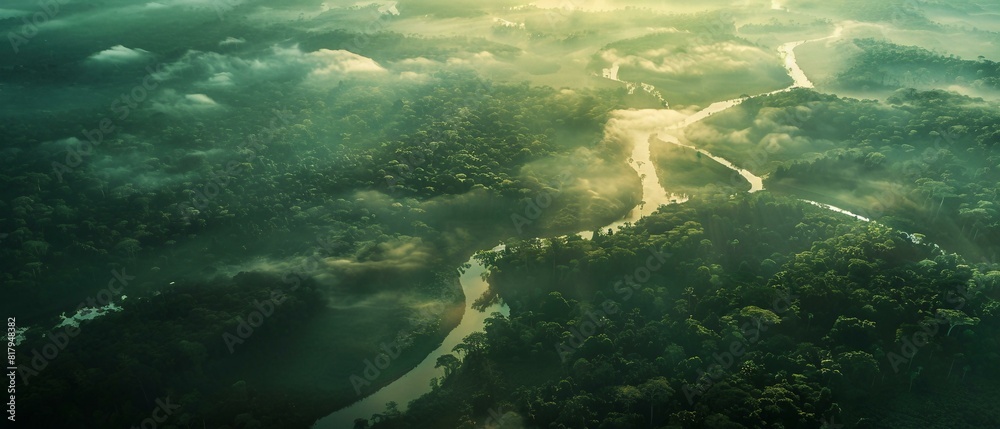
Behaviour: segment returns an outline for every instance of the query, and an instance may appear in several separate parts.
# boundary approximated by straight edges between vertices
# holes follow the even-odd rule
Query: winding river
[[[690,115],[668,109],[656,109],[616,111],[609,123],[619,129],[628,129],[623,138],[631,142],[633,148],[629,164],[641,178],[643,192],[642,203],[630,211],[624,218],[600,229],[614,229],[626,223],[632,223],[652,213],[661,205],[683,203],[687,197],[668,193],[660,184],[650,154],[650,143],[656,141],[663,141],[696,150],[738,173],[751,184],[751,192],[764,190],[763,178],[703,149],[684,144],[667,132],[682,129],[705,118],[738,105],[749,98],[745,97],[715,103]],[[353,404],[321,419],[314,425],[313,429],[351,429],[355,418],[367,418],[384,411],[386,402],[395,401],[400,411],[404,411],[409,402],[429,392],[431,379],[443,376],[443,369],[435,368],[437,357],[448,353],[468,335],[483,329],[486,318],[495,311],[509,316],[509,308],[503,304],[496,304],[481,312],[472,308],[472,303],[487,290],[488,284],[481,278],[487,268],[471,257],[468,262],[472,267],[465,270],[460,279],[466,301],[464,315],[459,325],[451,331],[441,344],[413,369],[395,381]],[[832,35],[823,38],[786,43],[777,48],[794,83],[786,88],[759,95],[767,95],[790,91],[796,88],[813,88],[813,84],[798,65],[795,58],[794,49],[802,44],[840,37],[843,27],[837,26]],[[811,204],[865,221],[869,219],[830,205],[804,200]],[[591,238],[591,230],[578,233],[582,238]],[[503,249],[502,244],[491,250]]]
[[[496,311],[509,316],[509,308],[504,304],[494,304],[482,312],[472,308],[473,301],[487,291],[488,283],[481,276],[487,269],[471,256],[468,262],[472,266],[459,276],[466,302],[464,314],[460,323],[446,337],[438,348],[433,351],[414,368],[395,381],[353,404],[321,419],[313,427],[317,429],[351,429],[356,418],[368,418],[375,414],[384,412],[386,403],[392,401],[397,402],[399,410],[404,410],[409,402],[429,392],[431,378],[444,376],[443,369],[435,367],[438,357],[452,352],[453,348],[460,343],[465,336],[483,329],[486,318]],[[503,249],[502,245],[491,250],[497,251]]]

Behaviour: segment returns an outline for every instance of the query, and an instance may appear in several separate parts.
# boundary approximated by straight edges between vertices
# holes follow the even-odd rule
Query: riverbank
[[[642,201],[624,217],[600,229],[614,229],[627,223],[632,223],[656,211],[660,205],[681,203],[685,198],[669,192],[662,186],[650,153],[650,143],[669,143],[695,150],[741,175],[750,185],[749,193],[764,190],[763,178],[705,150],[683,144],[676,137],[661,131],[680,130],[709,116],[738,105],[750,97],[743,97],[711,104],[707,108],[688,114],[668,109],[630,110],[616,110],[606,126],[607,134],[626,139],[625,146],[631,148],[629,164],[642,181]],[[442,344],[405,375],[368,397],[317,421],[313,429],[332,429],[352,426],[355,418],[367,418],[384,410],[386,402],[394,401],[402,412],[409,402],[430,391],[431,379],[443,375],[443,369],[435,367],[437,357],[446,354],[466,336],[482,330],[486,318],[494,311],[509,314],[509,310],[505,305],[495,304],[482,313],[472,309],[472,303],[490,287],[481,276],[487,269],[472,257],[461,279],[466,301],[466,311],[461,323],[447,337]],[[771,94],[789,91],[797,87],[810,87],[811,83],[795,64],[794,48],[813,40],[785,43],[778,50],[794,83],[788,87],[766,93]],[[840,36],[841,30],[838,26],[833,35],[814,40],[822,40]],[[589,239],[592,232],[584,231],[577,234]]]
[[[483,278],[486,268],[473,257],[468,260],[469,266],[459,278],[464,297],[464,302],[461,320],[436,347],[423,353],[415,349],[408,353],[409,357],[399,368],[409,368],[404,374],[397,370],[384,375],[385,383],[380,383],[374,393],[317,421],[312,428],[319,429],[334,429],[352,427],[355,418],[369,418],[373,415],[383,413],[388,402],[396,402],[400,411],[404,410],[409,402],[430,391],[431,380],[444,374],[444,370],[436,366],[438,357],[448,353],[468,335],[481,330],[486,320],[494,311],[509,315],[509,309],[504,304],[493,304],[483,311],[478,311],[472,308],[475,300],[487,290],[488,285]]]

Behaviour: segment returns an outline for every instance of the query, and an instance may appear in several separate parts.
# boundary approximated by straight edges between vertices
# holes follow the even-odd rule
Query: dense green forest
[[[975,60],[964,60],[953,55],[944,56],[916,46],[901,46],[881,40],[869,39],[858,39],[853,42],[862,52],[854,59],[855,64],[837,76],[838,84],[848,88],[858,89],[938,87],[948,85],[967,85],[973,88],[981,88],[996,89],[1000,88],[1000,65],[982,56]]]
[[[55,329],[48,337],[26,342],[21,347],[42,351],[34,357],[41,363],[20,372],[28,394],[20,397],[20,407],[47,411],[31,415],[31,422],[37,427],[60,427],[68,421],[90,422],[86,427],[128,427],[148,417],[151,410],[147,405],[158,399],[183,406],[171,420],[184,426],[237,427],[274,427],[282,424],[305,425],[313,420],[292,404],[304,402],[287,394],[256,388],[241,379],[231,384],[219,382],[238,375],[239,359],[245,353],[267,354],[272,360],[281,354],[273,345],[303,326],[303,322],[319,312],[326,302],[313,285],[284,282],[280,277],[245,273],[235,276],[230,281],[176,285],[157,298],[128,300],[124,310],[85,323],[77,329]],[[49,361],[46,346],[61,344],[59,353]],[[108,407],[108,398],[115,398],[115,407]],[[232,340],[221,341],[228,334]]]
[[[566,238],[512,242],[501,252],[479,254],[490,267],[490,286],[512,307],[511,317],[494,314],[483,333],[471,335],[454,352],[464,358],[459,366],[445,356],[439,360],[448,373],[430,395],[414,402],[406,415],[389,417],[374,428],[431,427],[478,427],[485,420],[521,419],[530,427],[659,427],[720,428],[828,427],[848,421],[855,427],[912,427],[903,416],[884,409],[883,404],[912,403],[904,408],[930,419],[936,427],[986,427],[1000,418],[992,406],[1000,397],[995,380],[1000,312],[1000,271],[985,272],[957,256],[920,243],[889,227],[852,220],[802,203],[766,195],[703,197],[665,208],[630,227],[603,233],[590,240]],[[934,408],[909,408],[934,397]]]
[[[126,177],[107,176],[93,163],[81,161],[80,167],[54,176],[25,171],[50,169],[51,158],[32,159],[27,151],[5,165],[4,186],[37,191],[3,203],[13,216],[2,219],[3,229],[9,231],[1,256],[15,268],[3,274],[13,302],[45,302],[54,306],[80,298],[62,295],[68,291],[36,285],[67,283],[78,276],[103,275],[107,265],[145,264],[154,272],[163,263],[176,263],[163,250],[211,230],[215,237],[235,237],[244,246],[263,246],[267,249],[240,249],[239,254],[275,251],[275,245],[286,252],[306,251],[300,236],[318,231],[337,231],[336,245],[325,257],[372,253],[363,247],[404,235],[434,239],[455,222],[488,223],[482,216],[425,212],[449,210],[447,201],[429,201],[432,197],[479,192],[463,210],[472,211],[502,205],[516,207],[524,196],[540,193],[548,184],[535,177],[518,177],[519,167],[543,157],[569,153],[577,146],[596,146],[600,138],[600,125],[614,96],[559,94],[552,90],[515,85],[493,85],[460,75],[444,75],[436,85],[390,89],[346,84],[329,93],[300,99],[277,113],[252,107],[227,114],[231,124],[245,129],[212,129],[199,122],[188,128],[165,125],[144,130],[149,141],[174,149],[130,168],[129,174],[142,177],[166,170],[186,181],[165,186],[136,186]],[[391,216],[374,221],[376,201],[368,204],[351,196],[364,189],[387,193],[401,199]],[[92,149],[96,156],[126,156],[138,149],[122,138]],[[29,146],[29,122],[5,125],[3,130],[12,147]],[[225,259],[232,251],[232,242],[208,244],[208,251]],[[87,262],[94,272],[48,269],[70,263]],[[211,148],[218,145],[236,147],[233,154],[220,154]],[[87,160],[71,145],[64,155]],[[378,119],[378,127],[369,126],[361,117]],[[614,207],[596,217],[614,218]],[[272,124],[275,128],[255,129],[255,124]],[[509,217],[493,211],[494,221]],[[340,118],[313,122],[316,117]],[[158,249],[148,257],[143,249]]]
[[[997,216],[997,176],[1000,165],[996,144],[1000,135],[997,104],[942,91],[899,90],[885,101],[844,98],[803,89],[748,100],[736,108],[708,119],[684,134],[691,142],[733,160],[758,174],[767,174],[767,189],[843,207],[902,230],[924,234],[932,241],[950,249],[959,250],[972,260],[997,261],[1000,254],[1000,220]]]
[[[652,0],[400,1],[306,0],[6,0],[0,14],[0,212],[0,317],[8,319],[9,420],[30,428],[313,428],[659,428],[862,429],[922,427],[996,429],[1000,396],[1000,184],[1000,6],[982,0],[704,0],[694,3]]]
[[[131,174],[140,175],[164,169],[194,180],[146,189],[103,175],[91,162],[65,173],[64,183],[43,174],[18,174],[25,166],[6,163],[5,186],[34,188],[37,192],[11,201],[13,216],[2,220],[11,232],[2,251],[5,263],[23,268],[4,272],[9,302],[43,302],[54,308],[87,300],[75,278],[93,278],[94,287],[105,285],[115,269],[135,279],[123,289],[130,299],[148,300],[165,317],[138,324],[127,322],[149,311],[138,306],[81,328],[99,333],[125,322],[134,341],[98,346],[74,342],[44,374],[61,385],[41,388],[24,402],[27,409],[42,410],[51,399],[65,404],[53,418],[93,413],[102,425],[140,420],[148,411],[132,405],[101,411],[100,399],[137,394],[132,384],[102,390],[93,403],[62,399],[85,393],[72,386],[95,385],[98,377],[126,377],[127,365],[78,375],[97,356],[118,356],[126,350],[145,349],[151,337],[199,350],[198,364],[254,370],[272,357],[266,350],[237,351],[238,361],[221,352],[221,332],[234,328],[251,299],[230,295],[281,289],[318,275],[325,279],[323,292],[302,297],[313,311],[295,311],[266,325],[289,332],[298,324],[327,320],[340,327],[361,313],[315,308],[357,294],[396,290],[428,299],[454,300],[455,268],[493,236],[575,231],[582,224],[602,223],[618,217],[636,198],[623,189],[621,205],[605,205],[595,212],[566,185],[549,206],[547,216],[535,222],[511,223],[511,213],[523,213],[536,195],[561,185],[554,179],[578,174],[564,169],[524,175],[521,168],[543,157],[566,156],[584,146],[613,159],[621,151],[600,144],[600,127],[616,95],[557,92],[551,89],[485,82],[463,74],[438,75],[437,84],[392,89],[345,83],[329,93],[302,96],[278,113],[251,108],[231,113],[231,123],[246,126],[247,142],[235,130],[169,126],[147,129],[148,137],[176,149],[137,167]],[[312,382],[309,393],[276,394],[272,381],[217,369],[215,379],[191,368],[188,356],[169,347],[151,349],[145,367],[149,384],[200,405],[186,408],[184,421],[236,424],[225,416],[240,415],[271,428],[278,422],[305,424],[332,404],[349,404],[355,391],[345,380],[358,369],[343,363]],[[406,359],[420,359],[455,322],[449,315],[436,315],[412,328],[391,321],[373,331],[388,340],[398,335],[390,327],[408,332]],[[219,143],[238,148],[231,158],[240,163],[224,172],[210,154]],[[219,408],[230,383],[240,381],[256,393]],[[114,140],[92,150],[108,157],[136,151],[126,140]],[[212,313],[195,332],[176,326],[177,337],[162,337],[172,323],[193,323],[187,315]],[[168,279],[213,290],[188,297],[182,290],[161,287]],[[238,266],[249,254],[293,261]],[[49,340],[38,336],[21,347],[39,351]],[[272,349],[281,333],[254,341]],[[469,228],[477,228],[480,239],[461,241]],[[368,346],[359,342],[350,348],[359,355],[370,353]],[[417,317],[412,309],[396,308],[396,317]],[[6,128],[9,136],[28,135],[28,122],[21,130]],[[254,123],[277,123],[277,127],[254,132]],[[249,287],[240,277],[266,276]],[[368,126],[362,118],[378,118],[379,127]],[[334,117],[338,120],[313,122],[312,118]],[[630,171],[624,165],[610,175]],[[302,411],[288,412],[293,403]],[[396,365],[397,377],[406,368]],[[72,265],[72,270],[49,268]]]
[[[692,149],[662,142],[658,142],[650,148],[651,158],[655,160],[657,175],[663,188],[680,195],[696,195],[702,191],[704,187],[713,186],[745,192],[752,187],[743,178],[735,174],[728,168]]]

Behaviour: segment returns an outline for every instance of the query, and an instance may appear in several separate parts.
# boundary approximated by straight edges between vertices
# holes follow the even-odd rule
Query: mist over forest
[[[1000,428],[1000,121],[1000,4],[986,0],[559,0],[517,1],[9,0],[0,5],[0,314],[7,320],[7,426],[36,428],[584,428],[755,429]]]

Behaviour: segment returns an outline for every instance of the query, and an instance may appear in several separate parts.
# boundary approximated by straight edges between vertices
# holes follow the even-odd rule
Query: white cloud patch
[[[390,73],[373,59],[342,50],[330,50],[324,49],[313,52],[304,52],[297,46],[286,47],[274,46],[270,50],[251,58],[246,58],[214,52],[190,51],[177,61],[164,67],[164,71],[156,76],[159,80],[171,80],[177,82],[197,82],[193,87],[220,89],[253,85],[259,82],[279,80],[292,81],[300,81],[310,85],[329,86],[347,78],[365,78],[385,76]]]
[[[184,78],[189,73],[201,74],[208,76],[213,76],[225,72],[231,75],[236,72],[247,67],[247,61],[241,59],[237,57],[232,57],[213,52],[190,51],[177,61],[166,65],[163,72],[156,75],[157,79],[166,80],[177,78]]]
[[[400,67],[408,69],[417,69],[422,70],[439,67],[441,63],[422,57],[417,57],[413,58],[409,58],[398,61],[393,64],[396,67]]]
[[[182,94],[172,89],[166,89],[153,101],[151,109],[168,114],[178,116],[186,114],[192,114],[205,113],[212,110],[223,107],[206,95],[198,93],[190,94]]]
[[[429,82],[434,80],[434,78],[426,74],[409,71],[401,72],[399,76],[400,80],[418,83],[424,83]]]
[[[349,75],[358,74],[385,73],[388,71],[370,58],[355,54],[345,50],[334,50],[320,49],[322,50],[307,54],[309,60],[315,62],[315,68],[310,72],[309,77],[314,80],[339,79]]]
[[[361,260],[355,257],[349,258],[326,258],[324,262],[327,267],[350,274],[357,274],[363,271],[380,270],[388,269],[402,271],[416,270],[426,266],[429,261],[435,260],[436,251],[433,247],[424,242],[420,238],[408,237],[402,237],[376,245],[374,255]]]
[[[122,45],[117,45],[110,48],[92,55],[88,58],[92,61],[111,64],[122,64],[136,61],[150,56],[150,52],[142,49],[134,49],[126,47]]]
[[[363,8],[368,7],[374,4],[378,6],[377,9],[379,13],[385,15],[385,14],[397,16],[401,14],[400,13],[397,7],[398,3],[397,1],[381,2],[370,2],[363,1],[359,2],[355,2],[352,7],[359,8]]]
[[[393,71],[399,72],[399,79],[404,81],[419,82],[425,82],[433,80],[432,73],[443,69],[447,66],[442,62],[432,60],[422,57],[414,57],[401,60],[390,63],[389,66]]]
[[[733,153],[748,153],[752,150],[761,150],[771,155],[778,160],[783,152],[795,153],[812,151],[819,152],[836,147],[835,143],[825,139],[815,139],[805,136],[799,126],[810,117],[816,114],[814,110],[822,107],[818,102],[810,102],[805,104],[787,108],[764,107],[759,110],[750,123],[742,122],[730,123],[722,121],[702,121],[692,124],[684,129],[683,136],[688,142],[701,147],[723,147]],[[832,125],[818,124],[822,132],[836,132]],[[741,111],[743,107],[738,107],[736,111]]]
[[[487,51],[482,51],[463,58],[452,57],[447,60],[448,65],[475,65],[492,64],[497,62],[495,56],[491,53]]]
[[[675,52],[672,48],[651,49],[635,55],[624,54],[615,49],[608,50],[601,53],[601,57],[610,64],[637,67],[648,71],[670,75],[701,75],[748,70],[758,64],[766,63],[770,58],[770,54],[756,47],[741,45],[728,42],[722,42],[713,44],[693,47],[684,52]]]
[[[216,105],[217,103],[205,94],[187,94],[184,98],[195,104],[212,105]]]
[[[201,87],[218,88],[231,87],[235,85],[233,78],[233,74],[230,72],[219,72],[212,76],[206,81],[196,85]]]
[[[229,37],[224,40],[219,42],[219,46],[225,46],[236,45],[240,44],[245,43],[245,39],[241,38],[240,38]]]

